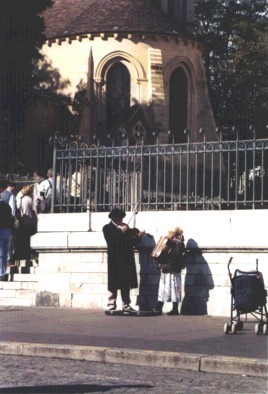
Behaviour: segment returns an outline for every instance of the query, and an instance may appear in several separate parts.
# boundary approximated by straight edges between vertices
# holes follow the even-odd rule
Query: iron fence
[[[114,205],[127,211],[164,210],[259,209],[268,207],[268,139],[235,140],[206,142],[205,137],[202,142],[191,143],[189,139],[185,144],[150,145],[128,146],[114,146],[106,147],[95,145],[89,147],[85,144],[79,144],[75,142],[68,143],[63,139],[56,137],[54,141],[53,170],[54,174],[52,206],[52,212],[89,212],[109,211]]]

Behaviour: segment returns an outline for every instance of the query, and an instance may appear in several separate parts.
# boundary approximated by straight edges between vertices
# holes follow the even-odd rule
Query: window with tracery
[[[141,143],[143,139],[144,141],[146,136],[146,131],[141,121],[138,121],[134,126],[132,132],[134,138],[136,142],[137,143]]]

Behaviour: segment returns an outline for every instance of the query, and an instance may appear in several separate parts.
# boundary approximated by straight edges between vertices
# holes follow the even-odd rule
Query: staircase
[[[38,271],[38,263],[34,260],[17,260],[16,264],[7,266],[7,270],[6,281],[0,281],[0,306],[36,306],[36,297],[38,281],[37,275]]]

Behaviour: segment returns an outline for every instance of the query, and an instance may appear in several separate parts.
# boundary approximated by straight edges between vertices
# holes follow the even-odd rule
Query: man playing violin
[[[108,310],[111,311],[116,310],[117,291],[121,289],[122,306],[123,312],[134,312],[135,310],[131,307],[130,290],[138,287],[137,276],[134,255],[134,246],[139,242],[139,238],[143,236],[144,232],[137,229],[130,229],[127,224],[123,223],[123,219],[127,214],[119,208],[113,208],[108,216],[112,220],[103,227],[103,233],[107,244],[108,264]]]

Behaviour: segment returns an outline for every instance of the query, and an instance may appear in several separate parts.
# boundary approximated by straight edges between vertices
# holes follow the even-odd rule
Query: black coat
[[[124,233],[118,228],[111,222],[103,227],[103,233],[107,244],[108,262],[108,290],[112,291],[117,289],[128,288],[138,288],[136,269],[134,255],[134,245],[138,242],[139,238],[130,230]]]

